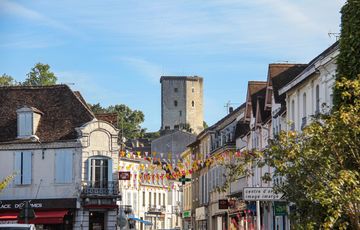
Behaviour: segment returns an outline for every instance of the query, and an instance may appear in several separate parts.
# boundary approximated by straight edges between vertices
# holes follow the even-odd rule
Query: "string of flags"
[[[167,153],[165,157],[165,153],[145,152],[143,156],[140,151],[136,152],[126,151],[120,151],[118,155],[122,158],[135,159],[141,159],[146,162],[140,163],[128,163],[123,165],[119,164],[119,171],[130,171],[132,175],[132,180],[130,180],[129,185],[136,186],[136,182],[140,181],[143,183],[149,183],[163,185],[170,180],[177,180],[184,176],[189,178],[192,174],[206,166],[207,167],[219,165],[223,165],[224,163],[232,161],[235,158],[240,158],[243,154],[239,151],[224,151],[223,153],[212,156],[207,155],[205,159],[201,158],[196,160],[194,153],[189,156],[191,157],[180,158],[178,154]]]

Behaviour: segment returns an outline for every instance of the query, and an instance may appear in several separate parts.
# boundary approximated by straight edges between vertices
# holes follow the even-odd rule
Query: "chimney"
[[[233,111],[233,107],[229,107],[229,113],[232,113]]]

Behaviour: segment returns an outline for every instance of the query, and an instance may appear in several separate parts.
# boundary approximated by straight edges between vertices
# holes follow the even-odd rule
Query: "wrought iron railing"
[[[82,194],[93,195],[118,195],[119,191],[118,186],[118,181],[83,181],[82,184]]]
[[[167,209],[166,208],[165,206],[157,205],[149,205],[148,210],[150,212],[163,212]]]

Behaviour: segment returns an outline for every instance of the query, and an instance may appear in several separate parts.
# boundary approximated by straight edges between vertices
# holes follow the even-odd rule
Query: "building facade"
[[[0,178],[15,173],[15,178],[0,195],[1,204],[7,204],[0,209],[0,222],[22,222],[17,217],[23,207],[27,203],[34,209],[36,217],[29,222],[37,224],[39,228],[54,229],[117,229],[117,207],[116,202],[120,197],[117,185],[118,148],[117,141],[117,131],[111,124],[96,119],[82,98],[65,85],[35,87],[31,86],[0,87],[0,98],[0,160],[7,163],[2,165],[0,172]]]
[[[170,130],[182,129],[189,130],[196,134],[200,133],[203,129],[203,79],[197,76],[191,77],[169,76],[162,76],[160,80],[161,86],[161,131],[166,132]]]

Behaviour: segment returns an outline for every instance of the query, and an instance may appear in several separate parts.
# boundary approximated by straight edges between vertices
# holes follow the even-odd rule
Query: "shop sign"
[[[283,216],[287,215],[287,206],[286,202],[274,202],[274,206],[275,216]]]
[[[119,174],[119,180],[130,180],[130,172],[128,171],[120,171]]]
[[[20,209],[24,208],[26,202],[29,202],[30,207],[36,209],[44,209],[65,208],[76,208],[76,199],[35,199],[31,200],[0,200],[0,210],[7,210]]]
[[[187,218],[191,217],[191,211],[184,211],[183,214],[183,218]]]
[[[219,207],[217,208],[222,209],[228,209],[229,205],[228,200],[226,199],[221,199],[218,201]]]
[[[195,212],[195,218],[197,221],[200,220],[206,220],[206,208],[204,207],[200,207],[196,209]]]
[[[272,187],[246,187],[243,192],[245,201],[279,201],[283,197],[283,193],[275,193],[275,192]]]

